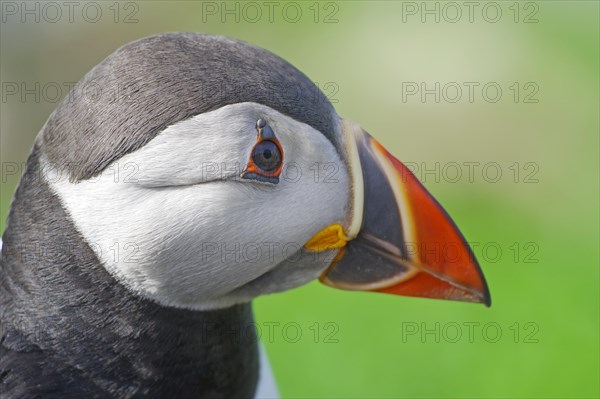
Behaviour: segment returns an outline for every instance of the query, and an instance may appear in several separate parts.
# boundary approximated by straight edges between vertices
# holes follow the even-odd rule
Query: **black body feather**
[[[165,307],[135,295],[115,280],[101,265],[95,254],[78,233],[56,197],[39,174],[38,159],[39,150],[36,145],[29,159],[27,170],[16,193],[4,236],[0,269],[0,397],[5,398],[33,398],[158,397],[245,398],[253,396],[258,376],[258,354],[251,305],[247,304],[220,310],[202,312]]]

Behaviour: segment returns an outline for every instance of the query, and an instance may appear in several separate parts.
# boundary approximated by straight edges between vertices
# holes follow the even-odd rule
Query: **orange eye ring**
[[[257,134],[257,141],[253,147],[246,167],[241,175],[242,178],[255,180],[274,184],[278,184],[283,164],[283,150],[280,143],[272,130],[265,120],[259,119],[256,124]]]

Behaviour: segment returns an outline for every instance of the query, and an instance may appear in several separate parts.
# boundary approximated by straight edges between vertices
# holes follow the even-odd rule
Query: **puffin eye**
[[[272,172],[276,170],[281,164],[281,156],[280,151],[277,145],[272,141],[268,140],[264,140],[256,144],[254,148],[252,158],[255,165],[261,170],[265,172]]]
[[[255,180],[268,183],[277,184],[279,181],[279,176],[281,172],[283,160],[283,150],[274,132],[264,119],[259,119],[256,124],[257,134],[257,141],[253,148],[247,165],[241,175],[242,178]]]

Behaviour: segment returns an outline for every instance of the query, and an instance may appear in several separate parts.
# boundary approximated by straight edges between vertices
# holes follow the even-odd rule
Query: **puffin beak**
[[[490,306],[491,298],[482,272],[469,246],[452,220],[441,206],[409,170],[357,124],[344,119],[343,124],[345,144],[350,162],[354,193],[353,197],[354,219],[350,227],[344,232],[345,240],[332,264],[319,278],[322,283],[340,289],[370,291],[409,296],[475,302]]]

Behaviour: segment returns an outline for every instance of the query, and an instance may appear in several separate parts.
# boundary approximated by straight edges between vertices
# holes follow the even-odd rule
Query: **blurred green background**
[[[410,398],[599,398],[599,3],[595,1],[475,2],[471,13],[463,3],[371,1],[331,2],[275,2],[272,16],[264,2],[151,2],[99,2],[101,18],[78,2],[71,21],[63,2],[61,18],[40,3],[38,17],[16,13],[3,2],[1,33],[1,142],[2,172],[0,214],[2,231],[17,179],[8,168],[24,162],[36,134],[66,91],[65,83],[78,81],[87,71],[122,44],[147,35],[167,31],[199,31],[231,36],[266,48],[293,63],[324,89],[341,115],[357,121],[402,160],[419,169],[416,174],[453,216],[477,254],[492,292],[493,307],[334,290],[317,283],[255,301],[256,318],[283,398],[397,397]],[[8,82],[32,88],[38,81],[40,97],[9,93]],[[439,81],[438,95],[409,95],[406,88],[435,89]],[[472,100],[465,82],[473,82]],[[462,96],[456,100],[456,86],[462,87]],[[495,101],[497,86],[503,94]],[[56,84],[64,88],[57,95]]]

